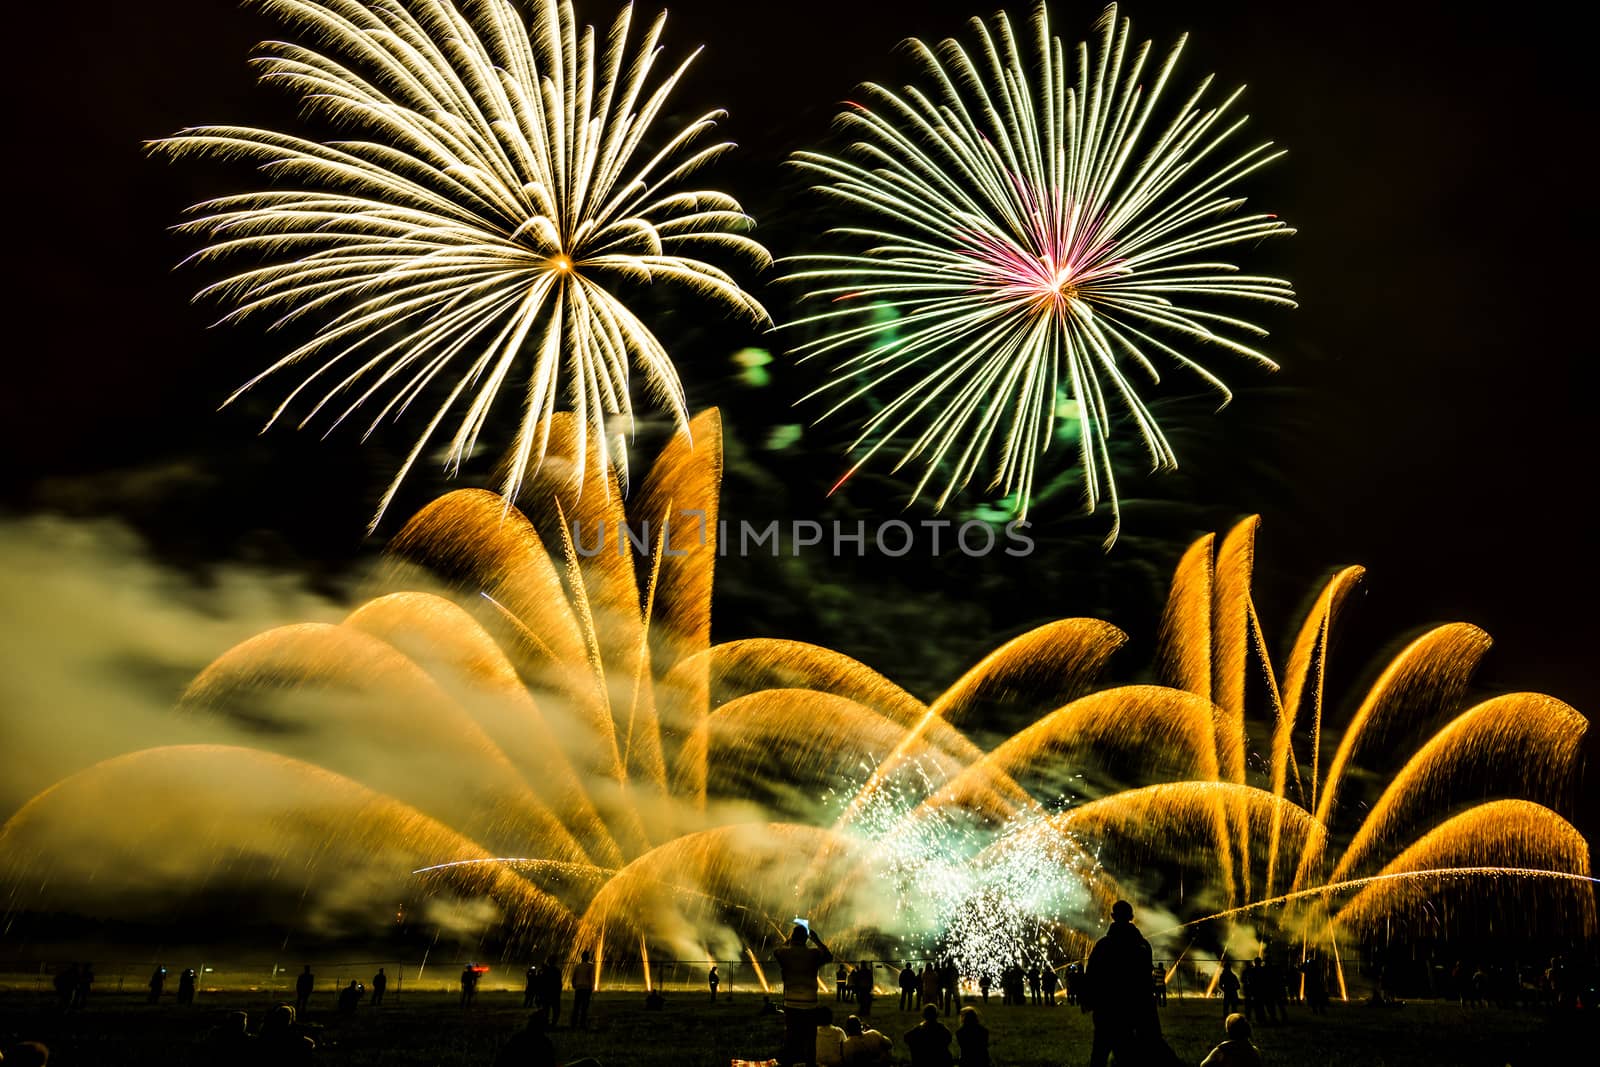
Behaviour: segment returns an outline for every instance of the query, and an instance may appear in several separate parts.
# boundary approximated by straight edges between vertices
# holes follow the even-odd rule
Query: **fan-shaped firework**
[[[1157,336],[1219,347],[1272,368],[1272,360],[1233,335],[1265,335],[1261,327],[1211,308],[1216,297],[1292,306],[1290,285],[1210,258],[1216,249],[1293,231],[1271,215],[1236,213],[1235,182],[1281,155],[1267,143],[1241,152],[1230,147],[1245,119],[1231,115],[1238,91],[1216,104],[1204,104],[1208,77],[1164,123],[1155,115],[1182,47],[1182,40],[1152,70],[1149,43],[1131,45],[1129,23],[1106,10],[1094,50],[1078,45],[1075,80],[1041,5],[1031,21],[1031,48],[1023,47],[1004,13],[989,27],[974,19],[977,48],[909,42],[932,88],[864,86],[865,100],[839,116],[851,144],[847,159],[808,151],[795,157],[826,193],[861,213],[864,223],[833,231],[861,247],[859,253],[803,256],[792,278],[805,284],[810,297],[840,305],[797,320],[822,335],[799,345],[800,354],[843,356],[821,392],[843,394],[827,415],[870,394],[886,399],[859,431],[856,468],[883,449],[901,452],[897,467],[918,459],[924,467],[917,494],[942,475],[939,506],[970,480],[991,450],[997,459],[994,480],[1026,516],[1035,468],[1059,417],[1082,420],[1079,445],[1089,506],[1117,501],[1107,444],[1112,414],[1108,394],[1128,409],[1157,468],[1176,466],[1175,454],[1129,377],[1136,369],[1159,381],[1153,357],[1168,357],[1229,396],[1226,386],[1200,362]]]
[[[721,113],[713,111],[668,132],[653,128],[692,57],[664,74],[657,67],[663,12],[634,44],[632,7],[624,7],[603,39],[576,22],[571,4],[543,0],[529,25],[511,0],[482,0],[463,11],[449,0],[256,0],[303,31],[307,44],[267,42],[256,60],[263,81],[285,87],[348,140],[316,141],[270,130],[225,126],[193,127],[152,146],[164,154],[239,157],[258,163],[271,187],[203,202],[181,229],[210,241],[196,259],[242,259],[248,266],[202,291],[234,304],[228,320],[264,313],[278,326],[329,313],[315,334],[242,387],[303,361],[316,364],[273,413],[274,422],[303,394],[312,401],[305,422],[331,405],[336,425],[365,403],[378,407],[372,425],[443,393],[380,505],[378,517],[441,423],[465,402],[447,457],[452,468],[474,449],[500,391],[511,378],[528,381],[503,491],[511,498],[548,444],[540,431],[558,402],[563,374],[581,432],[598,438],[603,463],[625,458],[606,443],[607,415],[632,416],[628,371],[636,360],[654,397],[686,427],[683,391],[672,362],[654,334],[610,287],[617,280],[677,282],[758,319],[766,313],[723,269],[684,253],[705,247],[766,259],[762,246],[739,233],[749,222],[732,196],[680,187],[688,174],[732,145],[700,143]]]

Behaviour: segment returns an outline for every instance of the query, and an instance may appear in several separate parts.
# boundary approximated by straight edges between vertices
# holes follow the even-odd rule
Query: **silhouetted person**
[[[55,981],[56,999],[61,1001],[61,1011],[72,1011],[72,998],[78,993],[78,966],[75,962],[69,967],[64,967],[56,973]]]
[[[1090,1061],[1091,1067],[1105,1067],[1108,1057],[1115,1055],[1119,1063],[1127,1063],[1139,1058],[1139,1046],[1159,1037],[1160,1033],[1150,986],[1153,957],[1151,947],[1133,923],[1133,909],[1131,903],[1119,900],[1112,907],[1112,923],[1104,936],[1097,941],[1090,955],[1085,975],[1087,1004],[1094,1017],[1094,1035]]]
[[[543,1013],[536,1012],[529,1017],[525,1028],[513,1034],[502,1047],[494,1062],[495,1067],[559,1067],[560,1063],[553,1043],[545,1030]]]
[[[471,1007],[475,1001],[480,973],[474,964],[468,963],[464,968],[459,979],[461,992],[460,1003],[463,1008]]]
[[[925,964],[922,970],[919,981],[919,997],[922,1005],[937,1004],[939,1000],[939,988],[940,982],[936,967],[931,962]]]
[[[870,961],[861,961],[851,973],[852,992],[859,1009],[859,1014],[864,1018],[870,1017],[874,991],[874,979],[873,966]]]
[[[816,933],[803,924],[795,923],[787,941],[773,952],[773,957],[780,967],[783,981],[783,1003],[785,1026],[782,1063],[788,1065],[801,1062],[814,1066],[815,1048],[815,1027],[813,1018],[818,1006],[818,973],[825,964],[833,961],[833,956]]]
[[[945,961],[940,970],[941,980],[941,994],[943,998],[944,1012],[948,1016],[960,1007],[959,984],[959,968],[954,959],[950,958]]]
[[[1245,961],[1241,969],[1240,984],[1243,1001],[1243,1012],[1250,1019],[1256,1022],[1263,1022],[1264,1014],[1262,999],[1264,992],[1259,988],[1261,975],[1258,968],[1259,961]]]
[[[717,1001],[718,990],[720,983],[720,977],[717,966],[713,964],[708,973],[708,983],[711,1002],[714,1003]]]
[[[357,980],[352,979],[346,987],[340,991],[337,1004],[339,1014],[347,1016],[354,1015],[365,992],[363,988]]]
[[[1202,1062],[1201,1067],[1262,1067],[1263,1061],[1259,1051],[1250,1040],[1251,1030],[1250,1021],[1242,1014],[1236,1013],[1228,1016],[1225,1022],[1225,1032],[1228,1038],[1214,1048]]]
[[[844,1003],[850,995],[849,969],[844,962],[840,961],[835,969],[836,991],[836,1002]]]
[[[586,949],[582,951],[579,963],[574,966],[571,982],[574,994],[572,1025],[574,1029],[583,1028],[587,1022],[588,1013],[596,981],[596,973],[590,950]]]
[[[900,991],[899,1010],[904,1011],[912,1009],[915,1005],[917,984],[917,978],[915,970],[908,959],[900,972],[898,982]]]
[[[990,977],[986,972],[979,977],[978,984],[982,1000],[984,1004],[988,1004],[992,982]]]
[[[205,1063],[225,1065],[250,1063],[255,1061],[254,1051],[256,1039],[248,1031],[248,1014],[242,1011],[232,1011],[225,1016],[222,1022],[211,1033],[205,1043]]]
[[[163,993],[167,977],[167,971],[165,967],[158,966],[153,973],[148,983],[149,994],[147,1002],[153,1004],[158,1003]]]
[[[1041,985],[1045,1006],[1056,1007],[1056,994],[1059,983],[1059,978],[1054,968],[1047,963],[1041,973]]]
[[[1066,972],[1066,998],[1069,1006],[1075,1006],[1080,1003],[1082,988],[1082,967],[1077,961],[1068,965]]]
[[[85,1008],[91,992],[91,988],[95,978],[92,965],[84,962],[77,970],[72,997],[72,1006],[79,1009]]]
[[[963,1007],[960,1013],[960,1023],[955,1033],[956,1042],[959,1049],[961,1067],[992,1067],[989,1049],[989,1032],[977,1010],[972,1007]]]
[[[1223,1011],[1225,1018],[1241,1009],[1241,1003],[1239,994],[1241,986],[1240,977],[1233,972],[1231,961],[1224,961],[1222,971],[1218,979],[1218,986],[1221,993]]]
[[[185,1006],[189,1006],[193,1004],[195,997],[198,973],[192,968],[186,968],[180,975],[177,993],[177,1004]]]
[[[372,987],[371,1006],[380,1007],[383,1003],[388,981],[384,969],[380,967],[372,979]]]
[[[296,1010],[288,1004],[278,1004],[269,1010],[264,1020],[257,1044],[261,1062],[276,1067],[310,1062],[316,1043],[303,1034],[296,1023]]]
[[[843,1048],[843,1060],[845,1067],[888,1067],[892,1061],[892,1041],[878,1030],[866,1028],[859,1017],[852,1015],[846,1019],[843,1028],[845,1038]]]
[[[562,969],[557,960],[555,954],[551,954],[540,972],[541,980],[540,1002],[544,1010],[546,1027],[553,1029],[559,1024],[563,986]]]
[[[6,1048],[3,1061],[7,1067],[47,1067],[50,1057],[49,1048],[42,1043],[34,1041],[24,1041]]]
[[[1037,1006],[1042,1002],[1042,980],[1040,970],[1036,965],[1026,970],[1026,979],[1028,995],[1027,1003]]]
[[[1158,963],[1153,965],[1151,975],[1151,985],[1154,998],[1158,1005],[1165,1006],[1167,1002],[1166,979],[1165,969]]]
[[[1304,980],[1304,997],[1313,1014],[1321,1015],[1326,1014],[1329,997],[1325,969],[1320,957],[1313,955],[1302,964],[1302,973]]]
[[[294,1014],[305,1014],[315,985],[315,978],[308,963],[296,980],[296,1001],[294,1008]],[[271,1017],[269,1013],[269,1021]]]
[[[922,1021],[905,1035],[905,1041],[910,1057],[911,1067],[952,1067],[953,1061],[949,1046],[952,1039],[951,1031],[940,1021],[938,1004],[928,1003],[922,1007]]]

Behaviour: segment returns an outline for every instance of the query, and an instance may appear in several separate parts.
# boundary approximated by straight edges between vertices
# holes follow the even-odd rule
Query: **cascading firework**
[[[1060,619],[1005,643],[928,704],[860,663],[820,646],[770,639],[709,643],[721,462],[719,416],[707,411],[666,446],[628,508],[603,465],[578,459],[587,439],[571,415],[553,420],[547,461],[525,487],[520,511],[488,492],[459,490],[422,509],[390,543],[387,580],[396,591],[366,601],[339,623],[279,627],[228,650],[191,683],[180,704],[186,733],[253,731],[254,747],[201,743],[152,747],[83,770],[38,795],[0,827],[0,877],[13,918],[41,905],[105,913],[148,898],[134,889],[244,891],[263,909],[271,888],[323,905],[318,922],[391,920],[396,896],[420,906],[455,901],[512,943],[610,944],[612,960],[644,941],[682,959],[738,959],[803,910],[849,958],[955,953],[972,974],[1006,960],[1076,958],[1119,893],[1189,926],[1172,937],[1227,947],[1235,921],[1272,928],[1280,942],[1329,946],[1458,886],[1486,900],[1506,893],[1541,900],[1546,920],[1587,931],[1595,920],[1586,842],[1563,816],[1586,722],[1557,699],[1524,692],[1455,707],[1489,639],[1470,625],[1442,625],[1412,642],[1380,673],[1337,739],[1322,731],[1328,635],[1360,569],[1339,571],[1315,601],[1283,664],[1274,664],[1251,596],[1255,519],[1193,545],[1178,568],[1167,610],[1162,668],[1170,685],[1092,686],[1123,634],[1096,619]],[[996,701],[1086,691],[987,750],[966,734]],[[1426,736],[1376,796],[1354,778],[1359,761],[1422,731]],[[574,533],[604,530],[601,552],[578,553]],[[702,516],[703,539],[671,524],[685,510]],[[1182,898],[1154,888],[1174,872],[1185,877]],[[639,557],[621,528],[650,531]],[[1259,700],[1270,709],[1264,728],[1245,710]],[[299,911],[274,921],[310,924]]]

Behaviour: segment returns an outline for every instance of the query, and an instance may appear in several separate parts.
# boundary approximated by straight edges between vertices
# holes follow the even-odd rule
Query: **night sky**
[[[1240,400],[1219,417],[1193,389],[1172,392],[1183,476],[1151,479],[1125,473],[1125,541],[1103,556],[1104,521],[1070,515],[1070,500],[1036,517],[1051,548],[1038,560],[972,578],[956,566],[806,573],[792,593],[804,600],[806,582],[857,582],[888,604],[970,588],[977,615],[934,620],[927,645],[964,657],[1049,616],[1100,613],[1148,637],[1158,603],[1095,575],[1165,574],[1188,538],[1253,510],[1264,514],[1257,587],[1270,628],[1287,642],[1292,611],[1334,564],[1362,562],[1370,573],[1346,640],[1353,670],[1428,622],[1461,619],[1487,628],[1497,644],[1478,680],[1488,688],[1548,691],[1593,716],[1600,699],[1592,652],[1600,641],[1589,392],[1579,370],[1592,364],[1589,249],[1576,238],[1593,177],[1585,173],[1577,35],[1559,25],[1451,5],[1333,6],[1143,3],[1124,6],[1140,39],[1191,33],[1181,81],[1215,71],[1224,87],[1247,82],[1251,138],[1278,140],[1291,154],[1245,188],[1253,205],[1287,217],[1300,235],[1251,254],[1251,267],[1293,279],[1302,307],[1266,317],[1279,375],[1223,361]],[[330,583],[398,528],[398,517],[368,540],[364,526],[413,426],[360,447],[353,433],[256,432],[273,393],[219,414],[218,403],[277,349],[254,327],[208,329],[213,310],[188,303],[205,274],[172,269],[189,247],[166,230],[197,197],[249,187],[249,172],[199,163],[172,166],[144,158],[139,142],[200,122],[290,122],[291,106],[253,83],[245,58],[276,24],[223,0],[170,0],[157,4],[30,4],[11,145],[22,253],[12,260],[9,370],[0,403],[5,464],[0,509],[123,518],[175,565],[238,559],[300,569]],[[860,80],[900,81],[910,73],[899,39],[953,34],[993,2],[700,2],[674,4],[665,40],[673,56],[705,43],[680,104],[729,107],[725,132],[742,146],[710,178],[741,197],[775,255],[799,252],[822,222],[781,161],[794,150],[826,143],[835,107]],[[840,470],[839,429],[816,431],[795,455],[757,455],[764,426],[809,418],[788,408],[815,373],[783,366],[764,391],[738,385],[728,355],[743,344],[783,345],[729,323],[695,323],[687,310],[661,328],[696,406],[722,404],[752,468],[731,456],[726,508],[816,514]],[[771,631],[828,639],[826,612],[761,595],[762,577],[729,562],[719,583],[719,637]],[[893,674],[912,674],[925,649],[903,632],[834,641]],[[904,500],[869,480],[849,500],[858,513],[893,518]],[[1055,3],[1056,30],[1073,41],[1088,33],[1097,5]],[[398,516],[446,485],[430,474],[408,486]],[[791,307],[776,285],[745,278],[779,316]],[[737,495],[776,480],[782,504]],[[608,22],[613,5],[590,0],[579,16]],[[954,678],[965,662],[929,666],[926,676]]]

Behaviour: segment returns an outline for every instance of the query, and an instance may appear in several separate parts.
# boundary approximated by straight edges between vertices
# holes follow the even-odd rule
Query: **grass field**
[[[1473,1009],[1435,1002],[1414,1002],[1394,1009],[1335,1003],[1324,1018],[1293,1009],[1289,1022],[1257,1031],[1266,1063],[1277,1067],[1415,1065],[1530,1065],[1572,1061],[1572,1049],[1592,1041],[1593,1020],[1554,1021],[1537,1013]],[[202,1043],[211,1027],[230,1009],[251,1012],[253,1029],[276,998],[267,992],[205,992],[194,1007],[148,1006],[135,993],[97,995],[88,1011],[64,1019],[49,998],[31,991],[0,992],[0,1041],[35,1038],[50,1045],[56,1067],[158,1064],[170,1067],[206,1062]],[[596,1056],[607,1067],[727,1067],[732,1057],[763,1058],[776,1053],[782,1020],[758,1014],[761,997],[742,994],[714,1007],[695,994],[674,994],[663,1012],[645,1012],[638,993],[599,994],[584,1033],[561,1028],[553,1035],[562,1057]],[[331,996],[319,992],[306,1018],[316,1029],[318,1063],[360,1065],[490,1065],[505,1038],[523,1023],[519,994],[486,991],[472,1011],[463,1012],[449,995],[431,991],[409,993],[380,1011],[365,1007],[352,1019],[335,1015]],[[986,1008],[996,1062],[1003,1067],[1070,1067],[1088,1062],[1090,1019],[1073,1008],[1004,1007],[995,1002]],[[1220,1010],[1216,1001],[1173,999],[1161,1014],[1168,1042],[1184,1061],[1196,1065],[1220,1036]],[[915,1018],[880,999],[871,1021],[902,1046],[901,1036]]]

